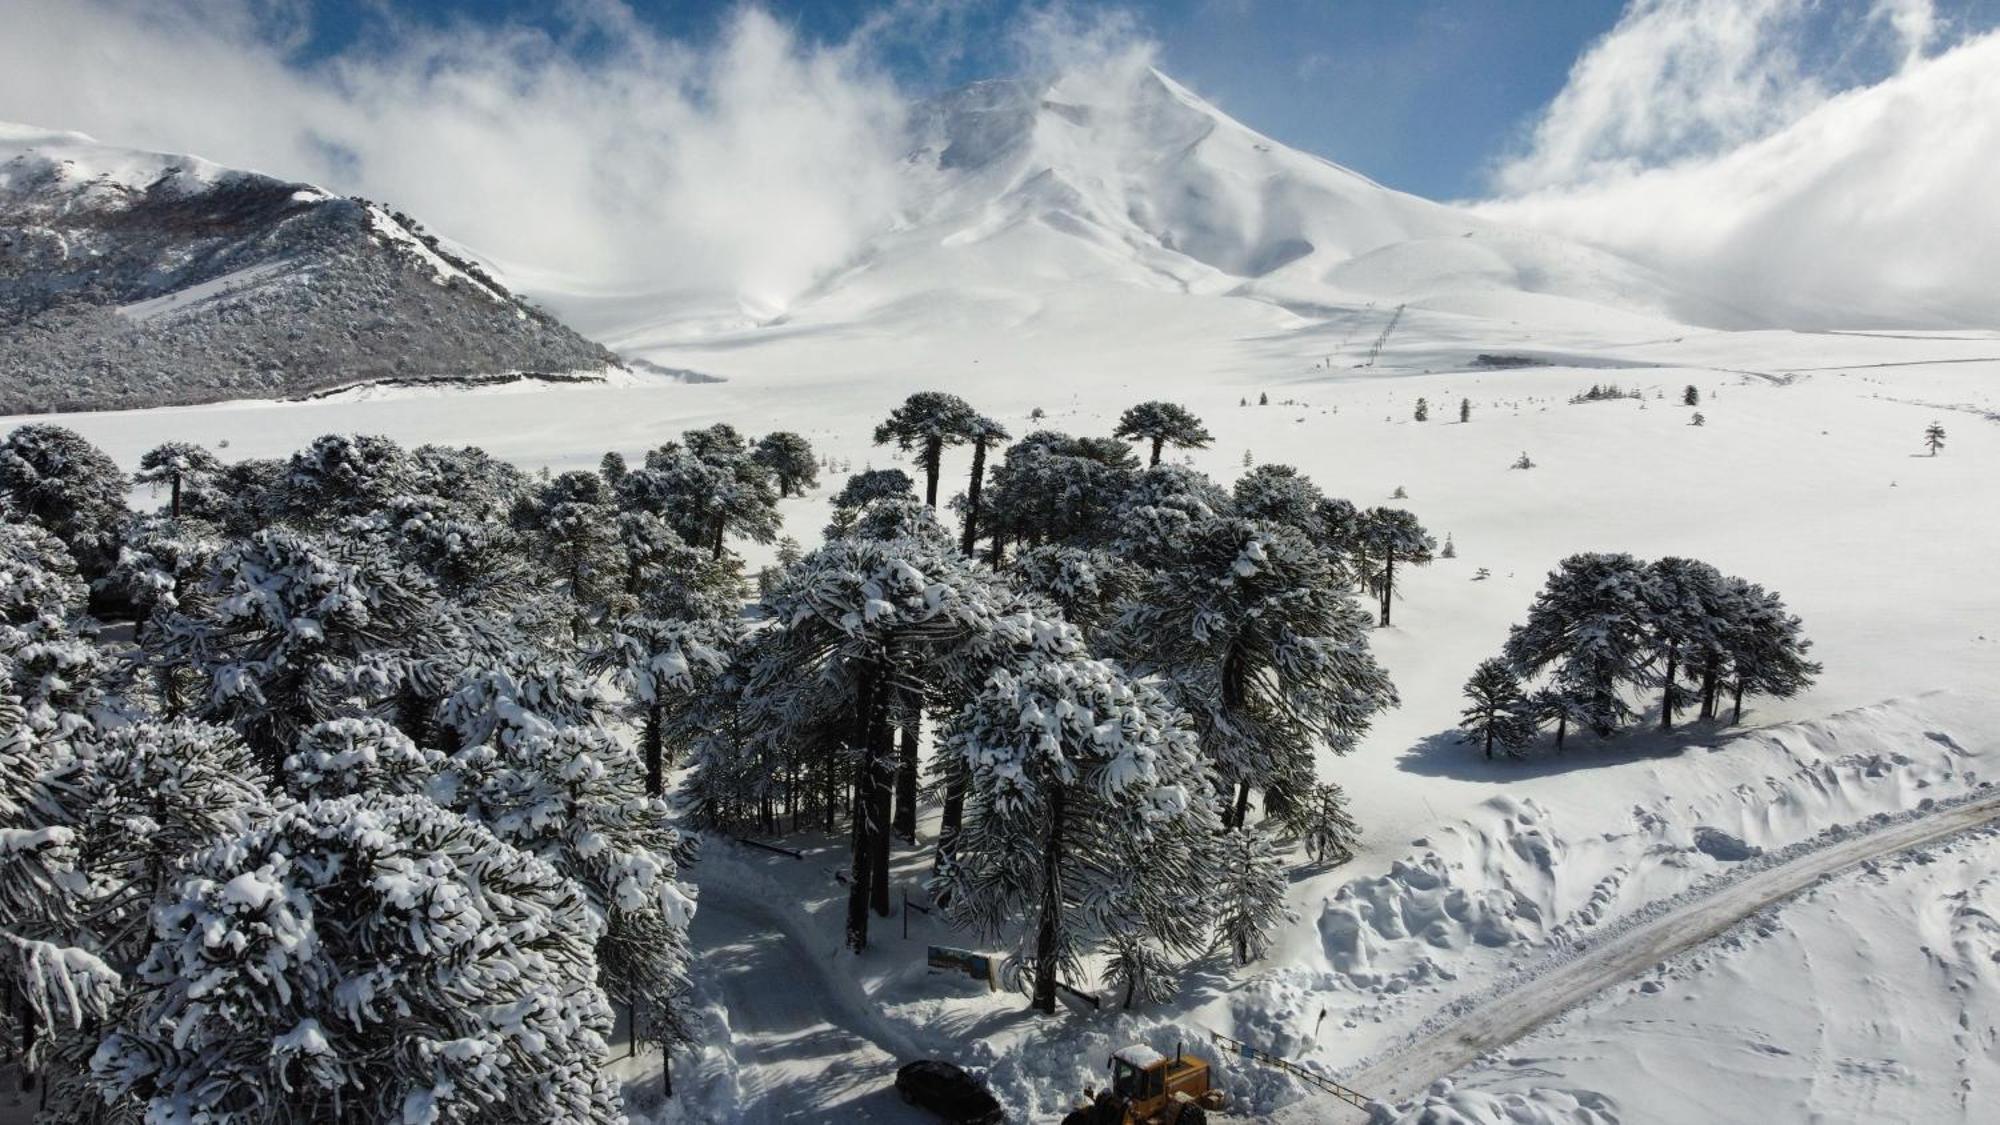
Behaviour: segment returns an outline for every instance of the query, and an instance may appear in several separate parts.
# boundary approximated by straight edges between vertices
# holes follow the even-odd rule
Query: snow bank
[[[1414,985],[1456,980],[1479,949],[1513,952],[1574,943],[1608,920],[1677,894],[1739,865],[1832,829],[1960,796],[1985,785],[1996,722],[1979,714],[1991,705],[1927,695],[1733,737],[1712,747],[1693,747],[1653,768],[1646,798],[1622,809],[1602,801],[1553,811],[1535,800],[1496,797],[1477,816],[1416,842],[1422,851],[1394,863],[1386,874],[1356,879],[1336,889],[1321,905],[1316,924],[1326,966],[1339,985],[1376,995],[1400,993]]]
[[[1376,1106],[1371,1116],[1369,1125],[1618,1125],[1617,1105],[1599,1094],[1538,1087],[1521,1092],[1499,1094],[1455,1090],[1450,1080],[1440,1080],[1423,1096],[1399,1107]]]

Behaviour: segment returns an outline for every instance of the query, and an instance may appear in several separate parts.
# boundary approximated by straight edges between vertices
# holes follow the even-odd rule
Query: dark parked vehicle
[[[928,1110],[954,1125],[997,1125],[1005,1119],[999,1104],[978,1080],[956,1065],[939,1060],[920,1060],[905,1065],[898,1071],[895,1082],[896,1089],[905,1102]]]

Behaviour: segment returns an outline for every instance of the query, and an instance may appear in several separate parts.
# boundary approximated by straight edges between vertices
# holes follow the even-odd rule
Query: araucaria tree
[[[130,1010],[99,1048],[92,1065],[99,1083],[163,1120],[556,1120],[609,1123],[622,1120],[621,1100],[607,1071],[611,1011],[596,983],[599,922],[574,881],[423,797],[352,798],[302,803],[200,855],[157,909],[152,947],[134,975]]]
[[[1471,416],[1471,404],[1468,396],[1467,398],[1462,398],[1459,410],[1459,421],[1462,423],[1468,423]]]
[[[775,431],[760,439],[751,455],[752,460],[766,470],[777,484],[780,498],[789,497],[817,485],[817,463],[810,442],[799,434],[787,431]]]
[[[978,429],[979,415],[960,397],[942,392],[927,391],[913,394],[874,430],[874,442],[879,445],[893,443],[904,451],[914,451],[925,474],[925,503],[933,509],[937,507],[938,484],[943,449],[971,441]]]
[[[1526,710],[1538,723],[1555,722],[1558,748],[1571,724],[1586,726],[1602,737],[1615,733],[1633,716],[1624,689],[1657,687],[1661,693],[1661,727],[1671,731],[1677,713],[1698,700],[1703,721],[1717,717],[1719,696],[1733,691],[1738,721],[1744,695],[1788,697],[1808,688],[1821,667],[1805,656],[1810,647],[1799,621],[1776,594],[1696,560],[1669,557],[1646,565],[1626,554],[1581,554],[1562,561],[1538,595],[1526,621],[1511,630],[1504,654],[1508,672],[1523,678],[1546,677],[1529,695]],[[1490,673],[1483,664],[1474,683]]]
[[[1697,406],[1700,401],[1700,396],[1697,386],[1690,384],[1685,387],[1682,399],[1683,406]]]
[[[28,424],[13,430],[0,445],[0,496],[63,542],[88,581],[104,575],[116,561],[117,528],[126,513],[127,478],[113,460],[72,430],[52,424]]]
[[[1213,439],[1200,420],[1183,406],[1166,401],[1152,401],[1137,405],[1125,411],[1113,433],[1117,438],[1150,443],[1149,467],[1159,465],[1164,445],[1179,448],[1207,448]]]
[[[1159,557],[1115,626],[1107,631],[1107,648],[1136,672],[1157,676],[1166,693],[1192,715],[1199,742],[1221,782],[1233,792],[1223,820],[1231,827],[1245,822],[1251,789],[1265,789],[1267,808],[1280,809],[1305,796],[1315,782],[1314,754],[1321,745],[1337,754],[1350,751],[1376,712],[1397,702],[1395,689],[1368,649],[1369,620],[1337,581],[1328,556],[1301,533],[1281,525],[1217,516],[1195,524]]]
[[[1628,720],[1633,712],[1621,693],[1623,685],[1644,682],[1651,653],[1647,624],[1647,577],[1644,565],[1626,553],[1585,553],[1566,558],[1552,573],[1531,607],[1526,622],[1512,628],[1504,651],[1508,661],[1526,677],[1556,668],[1559,681],[1599,736],[1610,736]]]
[[[1391,624],[1391,609],[1395,591],[1395,569],[1399,563],[1410,566],[1425,566],[1433,560],[1435,542],[1411,513],[1403,509],[1376,508],[1362,514],[1360,534],[1368,559],[1380,566],[1380,626],[1387,627]]]
[[[1946,432],[1940,423],[1934,421],[1926,428],[1924,441],[1932,457],[1945,446]]]
[[[1424,422],[1428,420],[1429,414],[1429,409],[1427,399],[1423,397],[1419,397],[1416,403],[1414,411],[1414,420],[1418,422]]]
[[[206,515],[220,508],[219,483],[225,468],[214,454],[202,446],[185,442],[166,442],[142,454],[134,479],[136,483],[167,487],[169,491],[169,517],[177,521],[182,517],[185,499],[189,514]]]
[[[1495,744],[1510,750],[1526,741],[1533,734],[1534,724],[1529,703],[1522,692],[1518,676],[1505,659],[1491,658],[1481,663],[1463,689],[1468,705],[1462,713],[1461,726],[1468,738],[1482,743],[1484,756],[1491,760]]]
[[[991,939],[1014,937],[1036,1009],[1053,1013],[1058,980],[1080,980],[1085,957],[1136,933],[1166,949],[1192,955],[1209,934],[1207,894],[1218,878],[1212,780],[1185,718],[1163,697],[1104,661],[1077,658],[1034,661],[1020,670],[998,670],[949,726],[945,749],[967,776],[966,815],[953,855],[936,880],[951,920]]]

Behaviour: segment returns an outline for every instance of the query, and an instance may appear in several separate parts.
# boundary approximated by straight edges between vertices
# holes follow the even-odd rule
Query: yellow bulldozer
[[[1111,1081],[1103,1091],[1086,1091],[1085,1102],[1064,1119],[1063,1125],[1206,1125],[1210,1113],[1224,1109],[1224,1093],[1213,1087],[1210,1065],[1204,1060],[1183,1055],[1178,1044],[1171,1058],[1143,1045],[1128,1046],[1114,1053],[1109,1062]]]

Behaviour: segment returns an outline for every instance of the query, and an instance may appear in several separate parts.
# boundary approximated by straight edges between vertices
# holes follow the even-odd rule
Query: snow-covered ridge
[[[392,207],[188,156],[117,148],[79,135],[0,124],[0,409],[20,411],[72,407],[138,406],[222,398],[287,396],[376,379],[485,376],[520,371],[597,373],[618,359],[516,297],[491,271]]]

